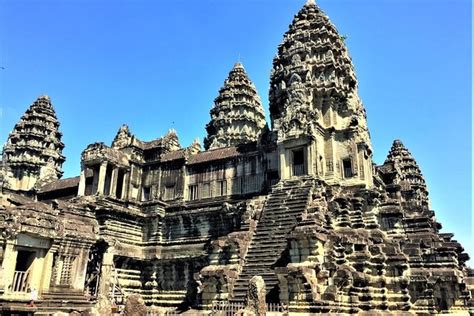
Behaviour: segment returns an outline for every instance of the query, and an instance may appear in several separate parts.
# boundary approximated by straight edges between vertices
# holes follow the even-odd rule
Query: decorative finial
[[[175,129],[174,128],[170,128],[165,136],[165,137],[171,135],[177,135],[177,133]]]
[[[241,62],[239,61],[237,61],[234,65],[234,69],[237,68],[242,68],[243,70],[243,66]]]
[[[392,146],[397,147],[404,147],[404,146],[400,139],[395,139]]]

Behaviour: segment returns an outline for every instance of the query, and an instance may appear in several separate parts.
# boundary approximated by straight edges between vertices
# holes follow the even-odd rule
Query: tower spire
[[[314,0],[308,0],[296,15],[278,48],[278,53],[273,61],[273,68],[271,73],[269,98],[272,127],[277,136],[278,148],[290,148],[294,139],[298,139],[301,146],[311,147],[316,143],[323,144],[314,155],[305,162],[304,168],[311,174],[323,175],[327,181],[339,182],[340,179],[349,185],[360,184],[372,185],[371,168],[372,163],[371,159],[372,153],[364,108],[357,91],[357,81],[352,63],[345,45],[340,35],[325,13],[315,5]],[[292,152],[281,152],[280,155],[289,156]]]
[[[230,72],[214,102],[214,106],[211,110],[211,120],[206,127],[208,134],[204,141],[204,145],[206,149],[211,149],[237,145],[257,141],[265,125],[264,111],[255,86],[249,78],[241,62],[237,61],[234,65]]]
[[[33,103],[21,118],[12,131],[9,136],[6,144],[3,149],[3,161],[5,165],[4,174],[9,189],[23,191],[28,191],[34,188],[39,181],[44,182],[52,181],[56,180],[62,176],[61,168],[65,159],[62,153],[64,145],[61,141],[62,134],[59,130],[59,124],[50,97],[46,95],[42,95]]]

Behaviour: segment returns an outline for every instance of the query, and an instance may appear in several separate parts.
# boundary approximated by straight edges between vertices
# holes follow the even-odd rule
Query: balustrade
[[[11,287],[11,291],[14,292],[27,292],[28,290],[28,285],[29,271],[15,271],[14,274],[13,281]]]

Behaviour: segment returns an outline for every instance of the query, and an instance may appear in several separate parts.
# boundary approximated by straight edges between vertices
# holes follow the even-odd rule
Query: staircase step
[[[273,188],[263,209],[261,218],[257,226],[256,232],[252,239],[245,259],[245,263],[239,277],[234,285],[233,300],[240,300],[245,297],[249,281],[253,276],[258,275],[263,277],[266,283],[267,293],[278,284],[278,279],[272,268],[273,264],[278,261],[288,246],[287,237],[289,233],[298,223],[300,216],[305,210],[309,201],[313,182],[310,177],[306,177],[298,179],[282,181]]]

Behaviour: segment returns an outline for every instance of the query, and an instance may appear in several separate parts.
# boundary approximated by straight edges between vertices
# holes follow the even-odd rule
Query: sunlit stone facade
[[[3,150],[0,216],[0,308],[5,314],[12,311],[44,314],[81,312],[107,315],[123,310],[130,314],[180,312],[193,308],[192,316],[212,310],[232,314],[261,315],[265,313],[324,314],[398,314],[473,313],[473,272],[465,264],[469,258],[452,234],[443,233],[430,208],[427,185],[414,158],[399,140],[395,141],[383,165],[374,165],[365,111],[357,91],[357,80],[344,40],[315,2],[308,1],[296,15],[274,58],[270,81],[270,128],[266,123],[260,99],[242,64],[235,64],[214,102],[203,149],[198,140],[186,147],[181,145],[176,131],[171,130],[164,136],[151,141],[142,141],[124,124],[111,144],[93,143],[82,151],[80,176],[60,180],[63,158],[60,127],[48,97],[39,97],[14,128]],[[26,306],[33,290],[40,294],[35,307]]]

